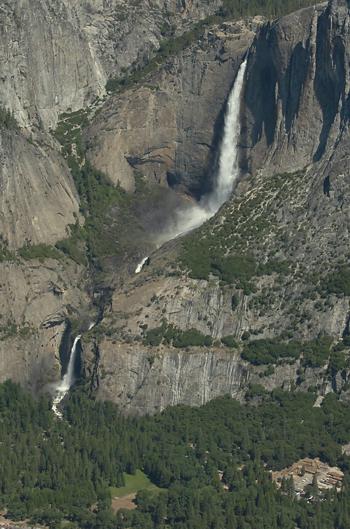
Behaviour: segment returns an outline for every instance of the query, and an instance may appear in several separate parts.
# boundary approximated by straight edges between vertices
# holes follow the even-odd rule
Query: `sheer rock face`
[[[0,380],[12,379],[35,391],[42,389],[48,381],[59,380],[61,368],[59,351],[62,338],[66,328],[66,322],[73,313],[77,313],[88,301],[84,289],[85,279],[77,266],[65,260],[62,255],[62,261],[46,260],[44,264],[36,261],[22,261],[15,257],[9,261],[0,262]],[[48,134],[37,132],[30,137],[27,132],[1,130],[0,135],[0,218],[1,250],[4,243],[13,254],[21,246],[41,244],[52,245],[67,236],[67,227],[80,217],[77,193],[68,169],[63,159],[56,149],[57,145]]]
[[[56,144],[46,135],[36,135],[35,141],[29,140],[19,132],[0,131],[0,147],[1,151],[0,160],[0,233],[11,249],[15,249],[22,246],[26,243],[35,244],[42,243],[53,244],[58,240],[67,237],[67,225],[74,224],[79,215],[79,206],[77,193],[67,167],[59,153],[55,151]]]
[[[108,175],[113,182],[117,182],[130,191],[133,187],[135,170],[155,182],[198,195],[210,186],[216,150],[223,123],[223,109],[243,56],[253,39],[257,26],[263,21],[258,17],[248,22],[228,23],[207,32],[201,40],[177,56],[168,60],[158,73],[148,76],[139,87],[129,89],[111,98],[94,121],[88,132],[89,157],[93,164]]]
[[[306,391],[310,386],[317,387],[321,395],[334,387],[340,392],[350,376],[349,371],[345,377],[339,373],[331,381],[326,365],[316,369],[303,367],[300,360],[275,366],[272,373],[266,373],[267,366],[253,366],[242,360],[238,351],[220,345],[220,338],[231,335],[239,339],[244,332],[252,333],[251,338],[278,336],[289,324],[288,315],[280,308],[280,300],[272,300],[271,305],[261,312],[251,307],[252,298],[229,286],[222,290],[218,280],[196,281],[185,276],[169,277],[160,277],[161,262],[154,254],[150,272],[146,270],[138,277],[114,292],[110,309],[105,314],[102,324],[108,335],[97,342],[88,338],[83,345],[83,358],[86,377],[91,380],[92,387],[99,398],[113,401],[127,413],[136,414],[154,413],[170,405],[185,404],[198,406],[217,396],[228,394],[242,400],[250,384],[257,384],[270,391],[276,388],[290,389],[298,385],[299,389]],[[176,348],[169,345],[151,346],[142,344],[147,330],[159,327],[164,320],[182,330],[196,329],[203,334],[213,336],[213,347]],[[325,312],[313,310],[311,330],[305,325],[294,331],[296,337],[304,332],[304,339],[309,340],[326,330],[331,336],[342,336],[350,302],[346,299],[332,299]],[[258,296],[266,289],[273,291],[274,279],[265,277],[256,283]],[[232,307],[232,294],[237,296],[236,306]],[[286,299],[291,293],[286,289],[282,294]],[[311,309],[307,299],[305,307]]]
[[[246,108],[245,115],[245,142],[248,149],[247,163],[252,172],[267,165],[269,170],[278,171],[295,171],[315,162],[328,160],[347,131],[349,116],[349,105],[348,100],[350,76],[349,64],[350,44],[349,22],[350,24],[349,7],[345,0],[339,2],[334,0],[311,8],[307,8],[283,18],[273,24],[264,26],[257,35],[251,50],[248,67],[245,97]]]
[[[0,10],[0,100],[3,105],[13,111],[21,126],[28,126],[33,123],[49,128],[55,128],[58,115],[65,111],[76,110],[91,103],[96,97],[103,96],[108,77],[121,74],[122,69],[141,64],[160,44],[162,28],[174,25],[180,31],[190,22],[204,17],[217,9],[220,2],[204,0],[200,2],[167,0],[156,2],[147,1],[139,2],[92,0],[85,2],[78,0],[3,0]]]
[[[199,406],[220,395],[229,394],[237,398],[243,395],[242,388],[246,387],[248,375],[247,370],[240,360],[239,355],[221,351],[206,352],[200,349],[188,352],[171,349],[157,349],[143,347],[139,345],[129,346],[125,344],[114,344],[108,339],[101,343],[99,349],[101,353],[98,371],[95,381],[98,386],[97,394],[99,398],[111,400],[127,413],[138,414],[154,413],[167,407],[182,404]],[[86,366],[89,373],[91,367],[85,355]]]
[[[162,410],[168,406],[181,405],[201,406],[212,399],[225,395],[229,395],[239,400],[243,399],[250,384],[257,384],[269,391],[278,388],[289,390],[296,385],[300,371],[300,362],[277,366],[272,374],[265,375],[266,367],[254,367],[243,361],[238,353],[228,349],[215,347],[207,348],[191,348],[187,350],[181,350],[166,346],[154,347],[122,343],[110,337],[102,340],[96,348],[84,343],[84,355],[85,375],[92,381],[91,386],[98,398],[115,402],[124,413],[136,415],[151,414]],[[305,370],[303,383],[299,383],[299,388],[305,392],[309,386],[318,386],[323,394],[331,390],[331,383],[325,382],[325,368]],[[342,377],[339,390],[346,381]]]
[[[119,76],[132,67],[143,64],[159,45],[160,41],[175,33],[180,34],[188,28],[195,22],[215,13],[222,4],[222,0],[202,0],[195,2],[191,0],[145,0],[132,2],[124,0],[89,0],[89,2],[62,0],[67,9],[71,9],[76,15],[93,52],[100,60],[104,71],[110,76]]]
[[[77,110],[97,96],[103,94],[106,76],[92,50],[75,13],[68,3],[58,0],[48,2],[41,0],[33,0],[18,1],[6,0],[2,5],[0,11],[0,69],[1,73],[0,92],[0,99],[3,105],[13,111],[16,118],[21,126],[40,125],[55,128],[59,114],[68,109]]]
[[[136,281],[129,279],[113,293],[111,308],[102,321],[109,334],[99,343],[85,344],[84,358],[86,373],[101,398],[109,398],[131,413],[145,413],[178,403],[198,405],[225,392],[241,398],[249,382],[263,384],[266,388],[289,387],[298,380],[299,364],[277,366],[275,373],[267,376],[243,362],[238,354],[218,345],[204,350],[141,346],[145,328],[158,327],[163,317],[183,330],[194,328],[217,339],[231,334],[239,338],[248,331],[251,338],[270,338],[292,330],[295,337],[306,341],[325,331],[336,340],[349,331],[350,298],[331,295],[326,301],[306,293],[316,272],[326,275],[340,265],[340,256],[348,258],[349,202],[348,78],[349,24],[346,2],[335,2],[302,11],[263,27],[255,38],[248,65],[242,138],[242,168],[247,171],[234,197],[208,226],[217,236],[230,222],[232,242],[241,231],[245,240],[239,251],[251,252],[261,261],[274,258],[290,263],[290,271],[282,278],[277,274],[258,278],[255,292],[247,295],[235,285],[223,288],[218,280],[196,281],[184,275],[170,277],[178,250],[151,255],[151,264]],[[103,94],[107,77],[123,75],[122,68],[143,64],[159,43],[164,18],[181,33],[190,20],[205,16],[217,7],[218,2],[143,1],[140,6],[118,0],[4,1],[0,8],[0,102],[13,111],[21,126],[55,127],[60,112],[77,109]],[[170,60],[144,83],[111,98],[96,116],[87,133],[90,160],[128,190],[133,190],[135,170],[156,182],[198,195],[209,186],[223,122],[223,110],[240,62],[253,39],[257,23],[229,24],[211,31],[189,49]],[[1,309],[0,371],[2,379],[10,377],[37,390],[60,376],[59,347],[66,328],[66,318],[80,314],[88,302],[83,272],[73,264],[50,262],[43,263],[0,263]],[[25,133],[2,133],[0,227],[11,248],[19,248],[25,241],[53,243],[61,238],[79,210],[74,187],[54,141],[48,135],[34,132],[33,144],[25,140]],[[307,371],[301,389],[318,385],[320,392],[327,390],[326,367]],[[268,178],[277,173],[305,168],[300,178],[289,174],[277,189]],[[338,388],[345,379],[337,377],[335,383]],[[236,295],[239,303],[232,307],[232,296]]]

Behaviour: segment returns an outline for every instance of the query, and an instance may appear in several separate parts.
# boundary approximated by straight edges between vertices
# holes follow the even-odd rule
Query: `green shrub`
[[[275,373],[275,369],[274,366],[270,365],[269,365],[262,374],[262,376],[267,377],[273,375]]]
[[[192,346],[200,346],[207,347],[212,345],[212,340],[211,336],[202,334],[202,333],[194,328],[183,331],[172,324],[168,324],[164,321],[161,326],[149,330],[145,333],[144,342],[146,345],[157,346],[164,342],[177,348],[184,348]]]
[[[84,153],[84,146],[82,136],[82,129],[88,125],[88,110],[84,109],[80,109],[79,111],[68,113],[64,113],[59,116],[59,121],[56,130],[52,133],[62,146],[62,152],[65,157],[72,156],[73,154],[73,144],[75,147],[74,152],[78,159],[82,162]]]
[[[346,267],[337,270],[330,274],[326,279],[323,286],[327,293],[332,293],[340,295],[350,296],[350,268]]]
[[[344,351],[332,351],[330,356],[328,369],[329,373],[333,376],[337,373],[347,368],[349,363],[347,358],[345,355]]]
[[[212,259],[211,265],[211,269],[214,274],[219,276],[224,282],[231,284],[236,281],[242,285],[247,285],[249,280],[257,273],[257,265],[255,260],[252,256],[238,255],[232,255],[234,256],[223,257],[217,256]]]
[[[126,193],[119,187],[113,186],[104,174],[94,168],[87,161],[81,168],[74,156],[69,156],[67,160],[80,198],[80,209],[85,218],[85,225],[80,227],[78,222],[74,225],[70,225],[70,236],[56,243],[55,247],[79,264],[86,264],[87,258],[97,260],[120,252],[120,247],[117,243],[116,239],[119,235],[113,227],[110,216],[113,207],[126,209],[129,199]]]
[[[330,349],[332,341],[330,337],[326,336],[317,339],[313,341],[303,344],[303,366],[308,367],[321,367],[326,364],[330,353]]]
[[[8,249],[8,245],[6,241],[4,241],[0,236],[0,262],[8,261],[12,261],[16,259],[15,254]]]
[[[83,237],[80,237],[74,233],[73,233],[70,238],[64,239],[56,243],[56,248],[62,252],[68,257],[74,261],[78,264],[85,265],[86,263],[86,257],[84,249],[85,245],[83,241]]]
[[[54,259],[58,260],[62,258],[62,255],[55,247],[41,243],[42,244],[32,245],[28,244],[19,249],[18,253],[22,259],[28,260],[37,259],[42,262],[46,259]]]
[[[237,348],[238,346],[237,342],[232,334],[227,336],[221,338],[221,343],[227,347],[233,348]]]
[[[185,331],[178,331],[175,335],[172,342],[174,347],[179,348],[185,348],[189,346],[202,346],[207,347],[212,345],[212,340],[211,336],[207,335],[203,335],[202,333],[197,330],[193,328]]]
[[[274,364],[284,359],[297,359],[303,352],[303,358],[302,363],[304,367],[321,367],[326,363],[330,353],[330,347],[332,342],[330,338],[326,336],[312,341],[303,343],[295,341],[285,342],[275,339],[264,339],[252,341],[245,345],[242,352],[242,358],[254,365]]]
[[[246,398],[249,400],[256,398],[264,397],[264,396],[268,394],[268,393],[262,385],[258,384],[250,384],[249,388],[246,393]]]
[[[158,346],[162,343],[163,337],[164,339],[165,327],[163,326],[155,328],[148,330],[145,334],[144,341],[145,345]]]
[[[231,300],[231,307],[233,311],[238,307],[239,303],[239,296],[237,294],[233,294]]]
[[[212,246],[210,240],[191,236],[184,241],[180,258],[182,266],[188,269],[190,277],[196,279],[208,279],[211,273],[220,278],[224,282],[230,284],[235,284],[247,294],[253,291],[253,287],[249,281],[256,275],[258,268],[254,258],[248,255],[240,255],[222,256],[216,247]],[[232,298],[232,301],[238,303],[238,298]]]
[[[182,265],[189,270],[190,277],[194,279],[208,279],[211,269],[211,260],[208,243],[205,239],[195,238],[191,236],[183,241],[182,248],[182,252],[180,258]]]
[[[258,268],[258,275],[269,275],[273,273],[282,274],[287,274],[289,270],[290,263],[287,261],[269,260],[271,261],[268,261],[264,264],[260,264]]]
[[[242,353],[242,358],[252,364],[256,365],[273,364],[284,358],[292,358],[294,359],[298,358],[302,350],[302,345],[298,342],[281,342],[277,339],[263,339],[259,340],[255,340],[248,343],[244,346]]]

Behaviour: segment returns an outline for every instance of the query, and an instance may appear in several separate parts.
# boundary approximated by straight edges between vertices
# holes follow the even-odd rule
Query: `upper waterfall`
[[[228,199],[239,176],[239,152],[238,143],[241,130],[240,116],[241,106],[241,98],[247,64],[247,59],[245,59],[240,66],[232,89],[228,100],[222,141],[220,148],[218,170],[214,183],[213,190],[208,194],[203,196],[199,202],[192,205],[188,208],[177,211],[175,217],[167,228],[158,239],[158,244],[160,245],[167,241],[198,227],[213,216],[218,210]]]
[[[225,117],[224,133],[220,149],[219,164],[219,169],[214,188],[208,199],[209,208],[214,214],[229,197],[233,189],[233,187],[239,175],[239,170],[238,157],[239,153],[238,144],[241,128],[240,122],[241,96],[244,80],[247,63],[246,58],[240,67],[232,90],[229,97]]]

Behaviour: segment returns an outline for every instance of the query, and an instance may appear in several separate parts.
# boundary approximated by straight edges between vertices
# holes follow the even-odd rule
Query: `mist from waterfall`
[[[191,205],[187,208],[178,210],[175,215],[170,224],[158,238],[156,242],[160,245],[170,240],[186,233],[199,226],[212,217],[230,196],[239,175],[238,142],[241,129],[240,119],[241,101],[241,97],[247,63],[247,58],[241,64],[228,100],[225,120],[223,137],[220,148],[218,170],[212,192],[203,196],[199,202]]]

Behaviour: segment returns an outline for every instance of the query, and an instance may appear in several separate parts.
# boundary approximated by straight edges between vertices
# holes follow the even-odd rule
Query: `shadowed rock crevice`
[[[277,75],[272,53],[273,47],[276,45],[274,36],[270,31],[270,25],[266,25],[261,29],[258,39],[253,46],[253,58],[248,69],[248,78],[247,89],[245,95],[245,102],[252,115],[253,125],[250,134],[251,145],[255,146],[262,138],[264,132],[269,147],[273,142],[275,134],[277,118],[276,97]]]
[[[317,35],[316,72],[314,87],[317,98],[322,110],[323,120],[323,125],[319,140],[319,145],[314,155],[314,161],[318,161],[323,155],[325,151],[330,131],[336,117],[341,99],[344,100],[345,84],[345,55],[344,44],[341,38],[337,35],[333,41],[331,33],[335,21],[330,15],[330,8],[319,17]]]
[[[283,110],[285,117],[285,129],[288,134],[291,132],[293,121],[297,118],[299,110],[301,96],[307,78],[310,61],[310,56],[309,41],[305,48],[300,41],[295,47],[292,53],[290,61],[281,87],[281,91],[283,100]]]

